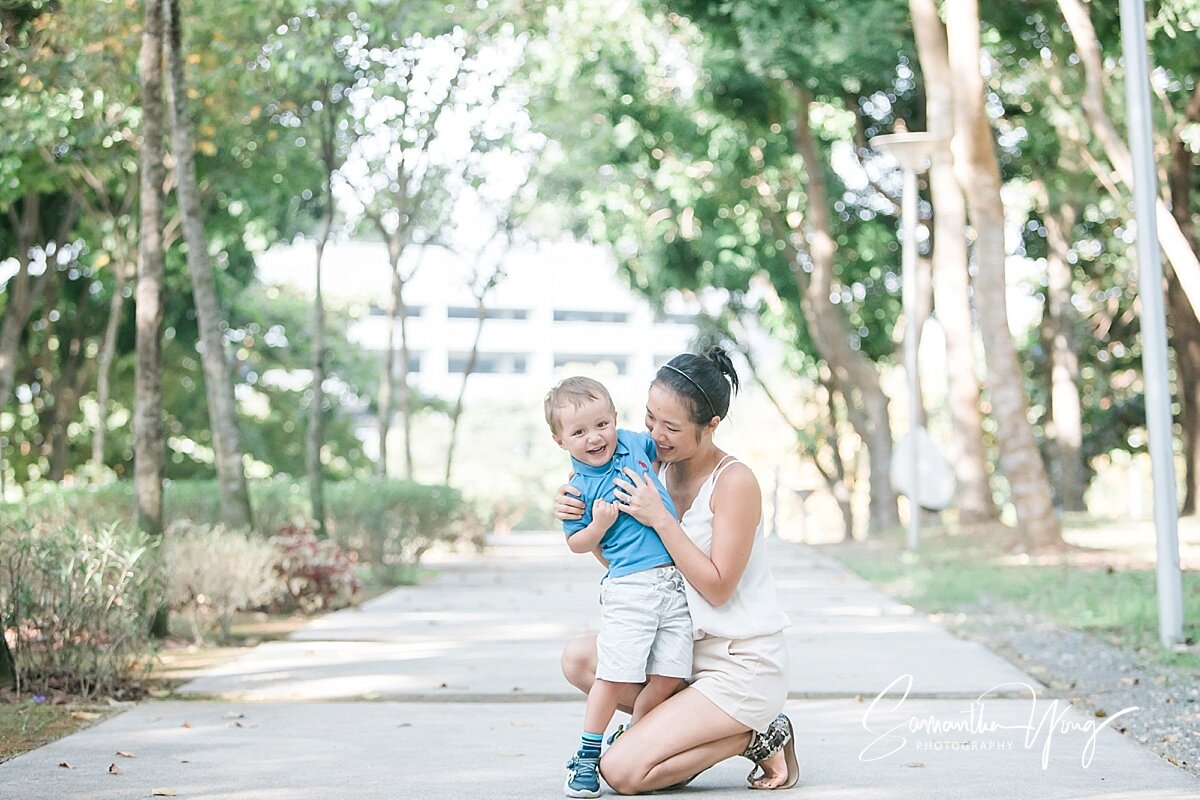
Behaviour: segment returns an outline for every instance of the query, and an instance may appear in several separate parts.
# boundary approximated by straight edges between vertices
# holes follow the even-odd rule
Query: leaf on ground
[[[134,758],[136,757],[134,753],[126,751],[117,751],[116,754],[117,756],[125,758]]]
[[[911,768],[924,768],[925,766],[923,762],[912,762],[905,765],[906,767]]]
[[[115,775],[119,775],[123,774],[123,770],[115,763],[111,763],[108,769],[108,773]]]
[[[240,712],[229,712],[224,715],[224,719],[240,719],[244,718],[244,714]]]
[[[64,761],[59,763],[57,767],[68,769],[73,769],[73,766],[69,763]]]
[[[235,721],[227,725],[227,727],[236,728],[243,728],[247,729],[252,728],[256,728],[258,725],[251,723],[244,723],[240,721]]]
[[[518,728],[529,727],[533,727],[534,723],[524,720],[511,720],[511,726]]]
[[[174,797],[177,796],[177,791],[171,788],[160,787],[153,790],[152,792],[152,796]]]
[[[73,719],[81,721],[90,721],[99,719],[101,717],[100,713],[80,711],[73,711],[70,715]]]
[[[181,727],[186,728],[191,728],[193,727],[190,722],[189,722],[185,720],[182,725]]]

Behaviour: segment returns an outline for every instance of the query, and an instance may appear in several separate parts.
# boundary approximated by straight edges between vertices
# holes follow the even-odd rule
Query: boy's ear
[[[556,443],[559,447],[565,450],[567,449],[564,444],[561,436],[557,434],[552,434],[552,438]]]

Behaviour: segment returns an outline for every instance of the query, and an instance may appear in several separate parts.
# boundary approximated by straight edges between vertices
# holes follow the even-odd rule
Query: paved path
[[[285,641],[268,643],[182,688],[193,699],[145,703],[102,724],[0,765],[0,800],[112,800],[148,797],[159,787],[197,800],[362,800],[560,797],[563,764],[576,743],[584,702],[559,674],[557,657],[565,637],[596,625],[597,564],[568,552],[557,536],[513,535],[484,556],[445,556],[438,560],[439,576],[426,586],[396,590],[369,603],[322,618]],[[865,800],[1016,797],[1160,800],[1200,797],[1200,783],[1106,726],[1115,718],[1094,719],[1076,711],[1032,678],[977,644],[958,640],[809,548],[772,541],[771,554],[782,597],[794,624],[789,633],[793,664],[788,712],[798,724],[798,748],[805,774],[795,796]],[[746,797],[742,782],[749,764],[735,758],[702,775],[686,792],[714,800]],[[122,774],[107,774],[115,761]]]

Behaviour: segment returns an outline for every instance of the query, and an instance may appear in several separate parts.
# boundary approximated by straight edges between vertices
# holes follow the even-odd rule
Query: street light
[[[1141,307],[1140,322],[1143,339],[1143,361],[1146,413],[1152,461],[1157,552],[1157,580],[1160,642],[1167,647],[1183,642],[1183,608],[1177,524],[1177,510],[1167,354],[1167,342],[1162,283],[1162,272],[1155,218],[1157,195],[1149,94],[1148,57],[1145,30],[1145,8],[1143,0],[1120,0],[1120,14],[1124,55],[1127,111],[1133,177],[1139,297]]]
[[[915,241],[918,211],[917,174],[929,168],[931,156],[938,147],[947,145],[945,140],[926,132],[903,132],[873,137],[870,142],[873,147],[894,157],[901,166],[904,178],[902,204],[902,275],[903,279],[902,296],[905,319],[905,362],[909,399],[909,422],[906,439],[909,474],[907,482],[909,509],[906,545],[910,551],[918,548],[920,495],[919,469],[921,448],[919,444],[920,414],[920,396],[918,370],[918,284],[916,270],[917,253]]]

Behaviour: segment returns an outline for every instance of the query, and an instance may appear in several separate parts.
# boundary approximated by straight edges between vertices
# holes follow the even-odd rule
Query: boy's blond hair
[[[569,404],[575,408],[590,400],[601,400],[606,402],[615,415],[615,405],[606,387],[598,381],[588,377],[577,376],[564,379],[557,384],[547,393],[544,403],[545,418],[553,434],[560,436],[561,432],[557,410]]]

